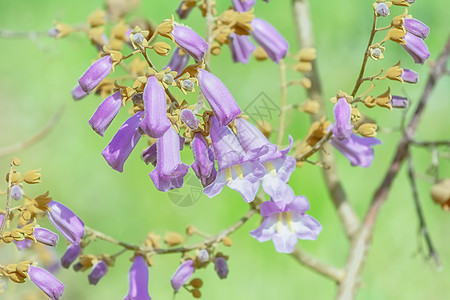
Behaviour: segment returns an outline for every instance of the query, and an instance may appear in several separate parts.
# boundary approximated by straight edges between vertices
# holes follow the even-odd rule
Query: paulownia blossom
[[[238,35],[232,32],[229,36],[229,42],[230,40],[229,46],[231,51],[233,62],[247,64],[251,55],[255,51],[256,47],[250,40],[248,36],[242,35]]]
[[[196,133],[191,143],[191,146],[194,158],[194,162],[191,166],[194,171],[196,175],[201,181],[203,186],[205,187],[211,184],[215,179],[217,175],[217,172],[214,165],[214,154],[212,150],[208,146],[204,138],[201,133]]]
[[[260,211],[261,215],[264,219],[260,227],[250,232],[250,235],[262,243],[271,239],[275,246],[276,251],[283,253],[291,253],[294,249],[298,239],[315,240],[322,229],[322,227],[318,221],[305,213],[310,207],[308,200],[303,196],[295,196],[291,188],[287,188],[285,197],[283,201],[277,202],[270,200],[261,204]]]
[[[129,271],[129,293],[125,296],[124,300],[151,300],[148,291],[148,284],[149,276],[148,267],[145,260],[142,256],[138,255],[134,259],[133,263]]]
[[[93,89],[99,85],[102,80],[106,78],[112,69],[113,63],[111,56],[107,55],[99,59],[92,64],[84,74],[80,77],[78,81],[79,85],[83,91],[88,95]]]
[[[219,194],[225,185],[239,192],[247,203],[253,201],[259,188],[260,182],[265,174],[265,168],[258,160],[257,156],[253,153],[246,153],[239,142],[237,137],[228,126],[220,126],[218,121],[214,115],[210,119],[210,135],[212,142],[212,148],[218,163],[218,171],[217,176],[213,183],[204,188],[203,192],[211,198]]]
[[[48,217],[51,222],[66,239],[72,244],[79,244],[81,239],[85,233],[84,224],[82,220],[72,211],[68,208],[62,204],[53,200],[47,204],[51,210],[47,212]]]
[[[284,38],[271,24],[263,20],[258,18],[254,18],[250,23],[253,29],[251,33],[252,36],[259,45],[264,49],[267,54],[274,62],[278,63],[281,59],[285,57],[289,46],[288,42]]]
[[[33,235],[37,241],[48,246],[54,247],[58,244],[59,238],[59,236],[55,233],[45,228],[39,227],[35,227],[33,233]]]
[[[99,106],[91,118],[88,123],[89,123],[93,130],[101,136],[104,136],[105,131],[107,130],[111,123],[119,112],[122,106],[122,97],[120,91],[119,91],[107,97]]]
[[[346,99],[344,98],[339,98],[337,102],[334,107],[333,111],[335,120],[335,124],[332,129],[334,135],[337,139],[341,140],[348,139],[352,133],[353,125],[351,125],[351,108]]]
[[[89,284],[94,285],[96,285],[101,278],[106,274],[108,270],[108,266],[104,260],[100,260],[100,261],[96,263],[92,269],[91,273],[88,276],[88,278]]]
[[[255,4],[255,0],[233,0],[233,5],[236,11],[241,12],[246,12],[252,8]]]
[[[330,143],[348,159],[353,166],[370,167],[371,164],[374,158],[374,151],[371,147],[375,145],[381,144],[381,141],[375,138],[369,137],[361,137],[353,133],[352,133],[348,139],[340,140],[331,136]]]
[[[171,59],[169,63],[164,69],[169,68],[173,71],[177,72],[178,74],[182,72],[186,66],[189,60],[189,55],[183,50],[178,47],[173,51],[173,53]],[[180,54],[180,52],[184,52],[183,54]]]
[[[182,286],[187,282],[194,272],[195,271],[194,262],[194,261],[190,259],[182,263],[178,268],[174,274],[171,279],[171,284],[174,290],[176,294]]]
[[[202,38],[193,30],[187,27],[175,25],[171,33],[173,37],[176,44],[185,51],[198,62],[202,60],[206,53],[209,47],[208,43]]]
[[[293,157],[287,155],[292,147],[293,141],[292,137],[289,137],[290,143],[289,147],[280,151],[277,146],[269,142],[269,140],[263,135],[259,129],[244,119],[238,118],[236,121],[237,132],[240,143],[243,148],[248,154],[256,156],[261,164],[265,165],[265,173],[262,182],[262,186],[265,192],[275,201],[283,200],[282,199],[285,193],[286,185],[292,173],[295,169],[296,161]]]
[[[416,63],[423,64],[430,55],[428,48],[424,41],[427,37],[429,33],[430,28],[423,23],[415,19],[411,18],[404,18],[404,26],[407,32],[407,33],[404,37],[406,44],[401,46],[409,53]]]
[[[53,300],[57,300],[61,298],[64,291],[65,286],[55,277],[49,272],[41,268],[36,267],[31,265],[27,272],[31,281],[43,291],[49,298]]]
[[[72,244],[68,246],[65,253],[64,254],[61,258],[61,264],[63,268],[69,268],[72,263],[76,260],[81,253],[81,246],[77,244]]]

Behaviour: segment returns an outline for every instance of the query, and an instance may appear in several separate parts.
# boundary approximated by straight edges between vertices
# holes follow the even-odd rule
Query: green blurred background
[[[90,96],[77,103],[71,99],[70,91],[97,53],[82,33],[59,40],[43,37],[33,39],[0,39],[0,92],[0,148],[29,138],[46,124],[61,105],[65,105],[64,114],[49,136],[37,144],[16,154],[22,161],[21,170],[42,168],[42,184],[32,188],[30,194],[50,190],[50,195],[75,211],[90,226],[129,243],[141,243],[150,230],[162,235],[166,230],[183,232],[186,224],[193,224],[203,231],[213,234],[231,225],[249,209],[238,193],[225,188],[223,193],[212,200],[203,195],[195,206],[184,208],[173,205],[166,194],[156,190],[148,176],[152,168],[141,162],[139,150],[144,147],[144,140],[131,155],[122,174],[111,169],[102,158],[101,153],[127,115],[123,110],[103,139],[94,133],[87,122],[101,100],[98,96]],[[368,258],[358,299],[449,299],[448,282],[450,275],[450,241],[448,237],[450,216],[433,203],[429,195],[430,182],[419,180],[419,191],[429,229],[445,269],[439,272],[418,248],[421,240],[408,181],[403,168],[377,221],[372,248]],[[230,274],[226,280],[219,280],[212,267],[195,273],[204,280],[203,299],[333,299],[336,289],[335,284],[300,265],[288,255],[276,253],[271,242],[259,243],[247,233],[258,226],[260,219],[255,216],[240,230],[232,235],[233,247],[222,249],[229,257]],[[334,1],[314,0],[311,4],[320,73],[326,98],[332,98],[339,88],[350,92],[358,73],[372,20],[371,1]],[[321,222],[324,228],[317,241],[299,241],[302,248],[337,266],[344,266],[349,246],[323,183],[320,169],[309,164],[293,173],[290,183],[297,194],[307,196],[311,203],[310,213]],[[101,0],[63,1],[48,0],[34,1],[1,1],[0,28],[22,31],[38,31],[50,29],[55,19],[71,24],[82,22],[91,12],[103,5]],[[224,46],[222,54],[211,61],[212,70],[227,86],[242,107],[247,107],[262,91],[277,104],[280,98],[279,67],[270,61],[256,62],[253,57],[249,65],[232,64],[229,50]],[[339,172],[355,209],[362,215],[392,158],[399,132],[386,134],[381,130],[378,137],[383,140],[383,145],[377,146],[374,164],[368,169],[350,167],[346,159],[337,153]],[[122,299],[128,291],[129,253],[118,258],[116,265],[95,287],[87,284],[87,273],[76,273],[71,270],[61,270],[57,276],[66,284],[64,299]],[[437,57],[449,33],[449,1],[419,1],[410,8],[410,13],[431,27],[431,34],[426,41],[431,53],[429,63]],[[450,101],[449,77],[437,84],[417,135],[419,139],[448,139]],[[290,41],[290,52],[295,53],[298,49],[290,4],[287,0],[266,3],[257,0],[255,15],[270,22]],[[156,256],[150,272],[149,290],[153,299],[171,299],[170,277],[178,266],[179,255]],[[386,67],[394,64],[401,58],[404,66],[420,72],[422,80],[418,85],[391,84],[394,93],[409,96],[414,106],[424,86],[428,66],[414,65],[412,59],[397,45],[389,43],[385,53],[386,59],[378,64]],[[180,1],[146,1],[131,15],[148,18],[156,24],[173,14]],[[288,112],[288,131],[296,139],[303,138],[309,127],[309,118],[296,112]],[[382,130],[398,127],[402,112],[379,109],[375,115]],[[417,172],[424,173],[430,162],[430,152],[419,149],[413,152]],[[185,22],[204,36],[205,30],[204,20],[196,9]],[[305,91],[295,87],[289,90],[288,103],[297,103],[306,100]],[[121,249],[99,241],[92,249],[112,254]],[[449,163],[441,159],[440,177],[449,176]],[[0,157],[0,169],[6,174],[10,157]],[[220,0],[217,6],[219,12],[230,5],[229,1]],[[185,163],[192,163],[190,149],[183,152]],[[176,299],[192,299],[185,290]],[[64,251],[65,246],[62,241],[56,250],[60,256]],[[378,69],[372,61],[368,70],[376,73]],[[298,78],[294,72],[288,71],[288,79]],[[402,8],[395,7],[392,14],[401,14]],[[10,299],[18,299],[17,294],[9,293]],[[387,87],[380,84],[380,93]],[[181,193],[190,193],[187,186]]]

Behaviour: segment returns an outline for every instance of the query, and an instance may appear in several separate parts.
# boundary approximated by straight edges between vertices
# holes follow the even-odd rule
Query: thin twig
[[[286,72],[286,66],[283,59],[279,62],[280,69],[280,73],[281,85],[280,84],[281,92],[281,109],[279,127],[278,131],[277,144],[280,147],[282,143],[283,138],[285,129],[286,108],[287,94]]]
[[[7,194],[6,206],[4,216],[3,214],[3,219],[0,228],[0,237],[4,236],[3,235],[4,229],[9,218],[10,213],[11,193],[12,185],[13,167],[14,165],[12,161],[11,161],[9,170]]]

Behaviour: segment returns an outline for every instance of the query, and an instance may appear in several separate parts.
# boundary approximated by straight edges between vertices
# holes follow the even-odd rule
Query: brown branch
[[[10,166],[8,176],[8,180],[7,195],[5,213],[4,213],[2,222],[0,228],[0,237],[2,237],[7,222],[9,218],[10,213],[11,193],[12,187],[13,167],[14,165],[13,160],[10,164]]]

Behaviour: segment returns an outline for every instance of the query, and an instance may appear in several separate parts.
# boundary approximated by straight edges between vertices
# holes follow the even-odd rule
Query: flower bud
[[[253,29],[251,34],[257,43],[264,49],[267,54],[274,62],[278,63],[286,55],[289,45],[282,35],[270,24],[262,19],[254,18],[250,23]]]
[[[194,87],[194,83],[188,79],[186,79],[182,81],[181,85],[184,89],[188,91],[192,91]]]
[[[419,20],[412,18],[404,18],[404,22],[403,25],[407,31],[411,33],[424,40],[427,38],[430,31],[430,28]]]
[[[14,185],[11,189],[11,197],[15,200],[20,200],[22,198],[23,192],[23,191],[20,186],[16,185]]]
[[[34,229],[33,235],[37,241],[43,244],[54,247],[56,246],[59,240],[59,236],[46,228],[36,227]]]
[[[69,245],[65,253],[64,254],[61,258],[61,264],[63,268],[69,268],[72,263],[78,258],[82,250],[80,246],[78,245],[70,244],[72,245]]]
[[[363,136],[368,137],[375,137],[376,135],[377,125],[372,123],[365,123],[360,126],[357,131]]]
[[[174,275],[172,276],[171,280],[171,284],[175,292],[178,292],[181,287],[187,282],[194,272],[195,270],[194,264],[193,260],[187,260],[179,266]]]
[[[417,72],[407,69],[403,69],[403,71],[401,75],[401,79],[402,78],[404,82],[410,83],[414,83],[414,84],[418,82],[419,78],[419,76]]]
[[[47,212],[48,217],[52,223],[69,242],[73,244],[79,244],[81,239],[84,235],[85,231],[84,224],[80,218],[73,213],[70,209],[58,202],[52,200],[48,205],[51,210]]]
[[[427,46],[423,40],[423,39],[409,32],[404,36],[404,39],[406,43],[402,46],[411,56],[415,62],[416,63],[424,64],[425,60],[430,56],[430,53]]]
[[[434,184],[431,189],[431,195],[434,202],[441,205],[445,210],[449,210],[450,208],[450,179],[448,178],[447,178]]]
[[[93,63],[83,75],[79,78],[78,82],[82,90],[88,95],[102,80],[106,78],[111,71],[113,65],[113,61],[110,54],[99,59]]]
[[[106,274],[108,270],[108,266],[104,260],[100,260],[97,264],[95,264],[91,272],[88,276],[88,278],[89,284],[94,285],[96,285],[101,278]]]
[[[188,109],[183,109],[180,114],[181,120],[192,130],[194,130],[198,128],[199,124],[200,121],[197,118],[192,110]]]
[[[408,98],[404,97],[397,96],[393,95],[391,100],[390,101],[391,106],[395,108],[406,108],[409,106],[409,102]]]
[[[144,256],[139,255],[134,258],[133,263],[129,271],[129,291],[125,298],[123,299],[128,300],[151,300],[151,299],[148,293],[148,282],[149,278],[148,269]]]
[[[173,36],[175,42],[178,46],[184,50],[192,57],[199,63],[205,55],[208,49],[208,45],[196,32],[191,29],[187,27],[181,26],[174,26],[174,27],[171,33]]]
[[[163,78],[163,82],[169,85],[170,85],[174,82],[174,78],[172,74],[168,73],[166,74],[165,74]]]
[[[31,265],[28,270],[28,274],[31,281],[43,291],[49,298],[53,300],[57,300],[61,298],[65,288],[63,284],[55,277],[52,274],[45,270]]]
[[[102,102],[88,122],[92,129],[101,136],[104,136],[105,131],[107,130],[114,119],[119,112],[122,106],[122,99],[121,92],[117,90],[117,92],[109,96]]]
[[[141,32],[139,32],[132,35],[132,42],[138,45],[141,45],[142,46],[145,39],[145,38]]]
[[[153,50],[158,54],[164,56],[168,55],[171,49],[170,45],[164,42],[156,42],[153,46]]]
[[[378,3],[376,7],[376,11],[377,15],[381,17],[385,17],[389,15],[390,11],[389,8],[386,3]]]
[[[71,91],[73,99],[75,100],[79,100],[87,96],[87,93],[84,91],[83,90],[79,84],[77,84]]]
[[[201,249],[203,250],[200,250],[197,256],[198,260],[202,263],[204,263],[208,261],[209,261],[209,252],[205,249]]]
[[[225,279],[227,276],[229,272],[229,271],[226,259],[224,257],[220,256],[215,258],[215,270],[220,279]]]

